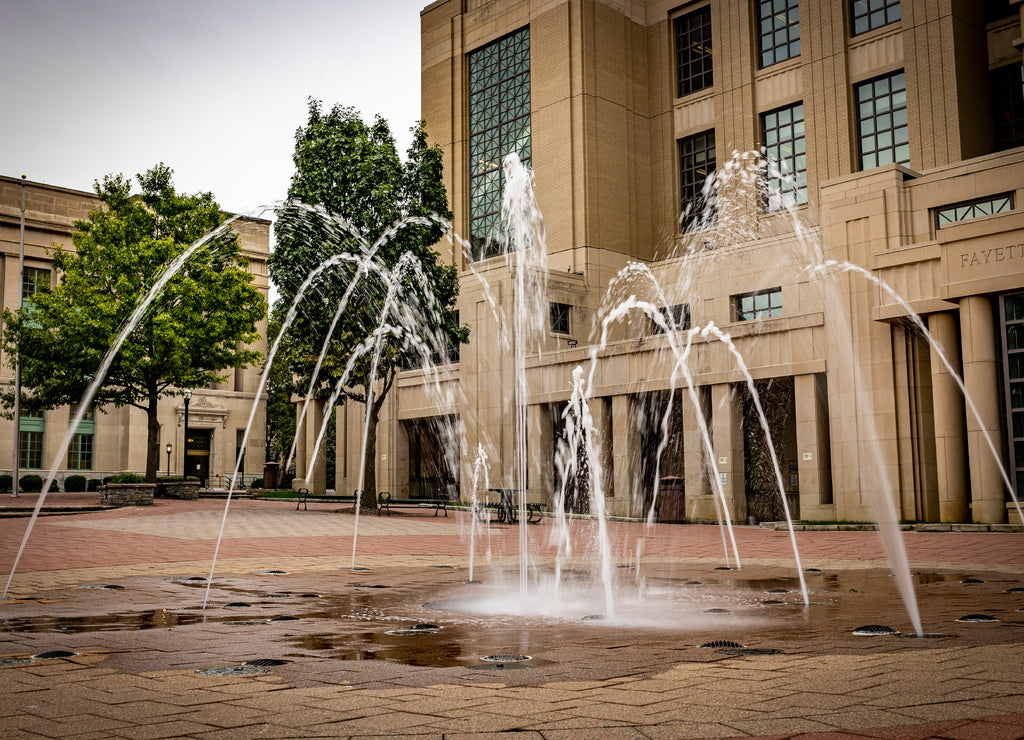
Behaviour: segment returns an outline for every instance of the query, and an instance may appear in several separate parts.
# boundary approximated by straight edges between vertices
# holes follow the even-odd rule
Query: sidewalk
[[[512,609],[518,604],[518,528],[474,525],[462,512],[443,517],[407,510],[390,517],[352,516],[351,506],[323,504],[298,512],[287,502],[236,500],[224,518],[224,501],[159,501],[153,506],[37,519],[0,612],[0,661],[27,661],[0,667],[0,735],[7,737],[426,737],[597,738],[804,737],[827,738],[1024,738],[1024,633],[1024,580],[1024,533],[906,532],[904,537],[925,632],[947,635],[928,639],[851,635],[855,627],[875,623],[913,632],[875,532],[798,532],[799,545],[812,603],[803,605],[788,534],[746,526],[735,531],[743,569],[724,571],[722,536],[711,526],[609,524],[614,577],[623,596],[616,614],[648,615],[648,622],[601,623],[601,599],[575,616],[504,616],[465,611],[481,592],[507,594]],[[553,574],[552,521],[526,528],[532,554],[529,589],[538,592]],[[29,520],[0,517],[0,562],[8,575]],[[584,579],[592,531],[579,531],[567,579]],[[46,506],[94,504],[96,494],[50,494]],[[206,579],[222,523],[224,534],[205,612]],[[700,645],[724,639],[745,646],[746,655]],[[968,614],[990,614],[998,623],[959,623]],[[352,532],[359,527],[354,563],[370,572],[353,572]],[[77,654],[62,658],[33,657],[55,649]],[[242,666],[259,658],[285,661],[282,665]],[[427,622],[440,629],[401,633]],[[223,668],[221,676],[197,674],[196,670]]]

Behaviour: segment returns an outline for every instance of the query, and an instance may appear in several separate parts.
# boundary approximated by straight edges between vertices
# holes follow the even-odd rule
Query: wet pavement
[[[740,526],[736,533],[743,568],[726,570],[720,533],[710,526],[610,523],[616,601],[609,607],[587,551],[593,541],[584,524],[577,534],[576,553],[556,589],[549,521],[526,529],[531,545],[528,598],[519,598],[518,528],[474,523],[457,511],[447,518],[407,509],[390,517],[353,516],[349,506],[325,504],[300,512],[287,502],[235,500],[225,520],[223,500],[157,501],[156,506],[50,516],[37,520],[0,611],[0,735],[7,737],[424,737],[602,738],[803,737],[828,738],[1021,738],[1024,726],[1024,532],[904,532],[925,637],[916,637],[874,532],[798,532],[810,604],[804,605],[787,533]],[[0,517],[0,563],[5,582],[29,520]],[[63,494],[50,494],[46,507],[88,505]],[[224,535],[212,581],[207,581],[222,522]],[[26,503],[4,495],[0,508]],[[360,532],[353,559],[353,530]]]

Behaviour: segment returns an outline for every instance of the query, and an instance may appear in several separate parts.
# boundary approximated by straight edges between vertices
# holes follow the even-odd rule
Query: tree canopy
[[[112,174],[93,186],[101,205],[74,224],[73,251],[56,246],[48,251],[60,279],[55,288],[27,297],[19,311],[4,311],[4,342],[11,358],[19,353],[24,391],[22,403],[28,409],[54,408],[79,401],[93,380],[102,360],[134,310],[175,258],[226,219],[210,192],[183,195],[174,191],[171,169],[161,163],[137,177],[142,193],[133,196],[130,179]],[[147,480],[154,480],[160,463],[160,430],[156,406],[161,397],[180,394],[180,389],[205,386],[225,379],[219,374],[226,368],[243,367],[258,360],[259,353],[241,347],[258,339],[256,323],[266,316],[266,303],[245,266],[236,234],[229,230],[199,247],[157,297],[115,357],[94,398],[93,405],[133,406],[148,413]],[[13,406],[13,390],[2,395],[4,406]]]
[[[335,327],[315,388],[317,398],[328,397],[348,368],[348,377],[343,389],[345,397],[366,404],[370,373],[376,356],[376,382],[369,400],[370,432],[367,447],[363,507],[375,505],[375,437],[377,414],[399,371],[424,364],[430,351],[444,357],[469,334],[459,326],[455,305],[458,289],[457,268],[440,263],[435,246],[447,229],[432,218],[450,219],[440,149],[428,146],[423,121],[413,127],[413,140],[404,163],[399,157],[388,123],[379,116],[368,126],[354,109],[338,106],[323,112],[320,101],[310,100],[307,124],[296,131],[294,157],[296,170],[288,193],[291,202],[280,210],[275,228],[276,246],[268,267],[286,305],[290,305],[309,273],[335,255],[351,255],[354,259],[341,262],[318,279],[311,299],[302,301],[284,347],[295,382],[294,390],[305,395],[326,336],[348,286],[357,278],[357,287]],[[383,337],[377,352],[367,351],[380,324],[398,328]],[[370,268],[360,271],[356,263],[380,240]],[[416,217],[420,219],[387,234],[399,221]]]

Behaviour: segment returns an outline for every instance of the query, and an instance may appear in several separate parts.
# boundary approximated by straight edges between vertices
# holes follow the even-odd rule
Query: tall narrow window
[[[1013,482],[1019,496],[1024,490],[1024,294],[1003,295],[998,302],[1004,342],[1002,362],[1004,379],[1004,402],[1006,417],[1006,428],[1009,433],[1010,468],[1013,475]]]
[[[705,201],[703,190],[708,179],[716,172],[715,133],[713,129],[679,140],[679,156],[680,160],[682,223],[684,232],[697,226],[714,221],[714,214],[705,212],[705,208],[714,207]]]
[[[766,210],[773,211],[807,203],[807,176],[803,104],[799,103],[762,114],[764,153],[766,161]]]
[[[496,254],[501,250],[494,239],[499,225],[503,184],[502,159],[514,151],[526,165],[531,160],[530,85],[530,40],[528,27],[512,33],[468,54],[469,98],[469,143],[470,235],[476,259],[482,259]]]
[[[996,68],[990,72],[995,140],[995,149],[999,151],[1024,145],[1024,64],[1020,62]]]
[[[27,469],[41,469],[43,465],[43,446],[45,422],[44,411],[21,411],[19,425],[19,467]]]
[[[705,6],[697,10],[675,18],[674,25],[676,44],[677,78],[677,97],[681,97],[713,86],[712,42],[710,6]]]
[[[95,421],[94,412],[91,408],[83,416],[70,443],[68,450],[67,467],[71,470],[93,470],[93,447],[95,432]],[[72,405],[70,413],[72,420],[77,413],[77,405]]]
[[[23,301],[38,293],[49,291],[51,271],[47,269],[30,267],[23,268],[22,287]]]
[[[909,163],[909,154],[905,74],[902,71],[859,84],[855,87],[857,106],[860,155],[860,166],[863,171],[892,163],[905,164]]]
[[[760,66],[764,68],[800,55],[800,33],[798,0],[757,0],[758,11]]]
[[[857,35],[901,20],[901,10],[899,0],[851,0],[851,17],[852,35]]]

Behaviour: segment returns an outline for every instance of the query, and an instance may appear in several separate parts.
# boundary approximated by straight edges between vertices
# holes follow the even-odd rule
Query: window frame
[[[731,300],[733,311],[733,322],[744,322],[778,317],[783,315],[782,286],[732,295]],[[757,308],[756,299],[761,296],[768,296],[768,306],[764,308]],[[754,303],[748,312],[743,305],[744,299],[753,299]],[[777,305],[773,305],[773,299],[778,296]]]
[[[679,171],[681,216],[680,221],[681,230],[685,233],[715,222],[717,217],[714,201],[708,203],[704,196],[704,190],[709,179],[715,177],[717,166],[715,129],[712,128],[677,140],[677,150]],[[700,164],[704,165],[706,171],[702,180],[699,178]],[[695,161],[692,166],[684,166],[687,156]],[[702,164],[695,160],[701,155],[705,156]],[[695,146],[691,150],[685,151],[689,143]],[[711,211],[705,214],[705,209],[710,207]]]
[[[571,336],[571,330],[572,326],[571,317],[571,305],[553,301],[549,301],[549,329],[552,334]]]
[[[788,208],[803,206],[808,203],[806,137],[804,102],[800,101],[763,112],[759,115],[761,127],[762,144],[765,157],[764,170],[764,209],[766,213],[773,213]],[[793,130],[791,138],[783,139],[782,135],[788,127]],[[783,158],[782,153],[788,145],[791,153]],[[772,173],[772,161],[778,171],[777,175]],[[769,120],[774,117],[778,120],[769,125]]]
[[[856,120],[856,138],[858,150],[858,168],[862,172],[891,164],[909,165],[909,137],[908,106],[905,70],[901,69],[853,84],[853,102]],[[871,138],[874,146],[869,153],[864,150],[867,137]],[[863,115],[863,107],[870,103],[873,113],[869,116]],[[883,146],[877,140],[884,134],[888,134],[889,143]],[[887,153],[892,161],[879,162],[879,153]],[[887,82],[887,92],[878,93],[878,84]],[[897,89],[893,83],[898,77],[902,79],[902,87]],[[861,90],[869,89],[868,97],[862,97]],[[880,108],[878,102],[885,100],[887,108]],[[900,148],[905,149],[905,157],[898,156]],[[902,105],[896,105],[894,101],[902,97]],[[874,158],[871,164],[865,160],[869,155]],[[886,118],[890,121],[887,125],[881,125]],[[870,131],[864,131],[870,122]]]
[[[777,14],[772,10],[776,0],[755,0],[756,23],[758,39],[758,61],[759,69],[764,69],[800,56],[801,52],[801,44],[799,10],[799,0],[782,0],[787,4],[783,11],[788,18],[784,25],[778,25]],[[785,49],[785,56],[779,58],[778,49]],[[766,32],[765,23],[770,21],[771,29]],[[785,38],[780,44],[779,35],[783,31]],[[795,10],[796,16],[795,21],[791,18]],[[795,42],[796,50],[794,54],[792,47]],[[791,33],[795,26],[795,38]],[[770,60],[765,56],[770,54]]]
[[[686,303],[669,305],[658,308],[660,312],[669,326],[674,326],[674,331],[679,332],[690,330],[691,324],[690,304]],[[660,335],[665,333],[657,322],[653,318],[648,317],[649,328],[648,333],[651,335]]]
[[[902,20],[902,12],[900,0],[850,0],[849,4],[850,24],[850,37],[855,37],[898,22]],[[858,29],[858,21],[862,18],[866,19],[864,27]],[[881,8],[872,9],[871,4],[875,2],[881,3]],[[879,20],[877,15],[880,11],[882,15],[881,22],[875,22]],[[858,8],[863,5],[863,11]]]
[[[675,49],[676,97],[680,98],[712,88],[714,84],[714,47],[710,3],[693,10],[674,16],[672,20],[673,41]],[[692,52],[695,47],[707,48],[707,52]],[[686,23],[691,24],[684,29]]]
[[[1002,151],[1024,145],[1024,63],[1017,61],[1008,64],[1004,64],[989,70],[989,76],[992,100],[993,142],[994,151]],[[1015,83],[1014,76],[1019,78],[1019,84]]]
[[[1014,201],[1014,191],[972,199],[939,207],[934,209],[935,223],[935,229],[947,228],[969,220],[1013,211],[1015,206]],[[991,209],[987,213],[979,207],[991,205]],[[969,209],[962,215],[956,213],[962,209]],[[952,212],[952,217],[943,218],[947,212]]]

